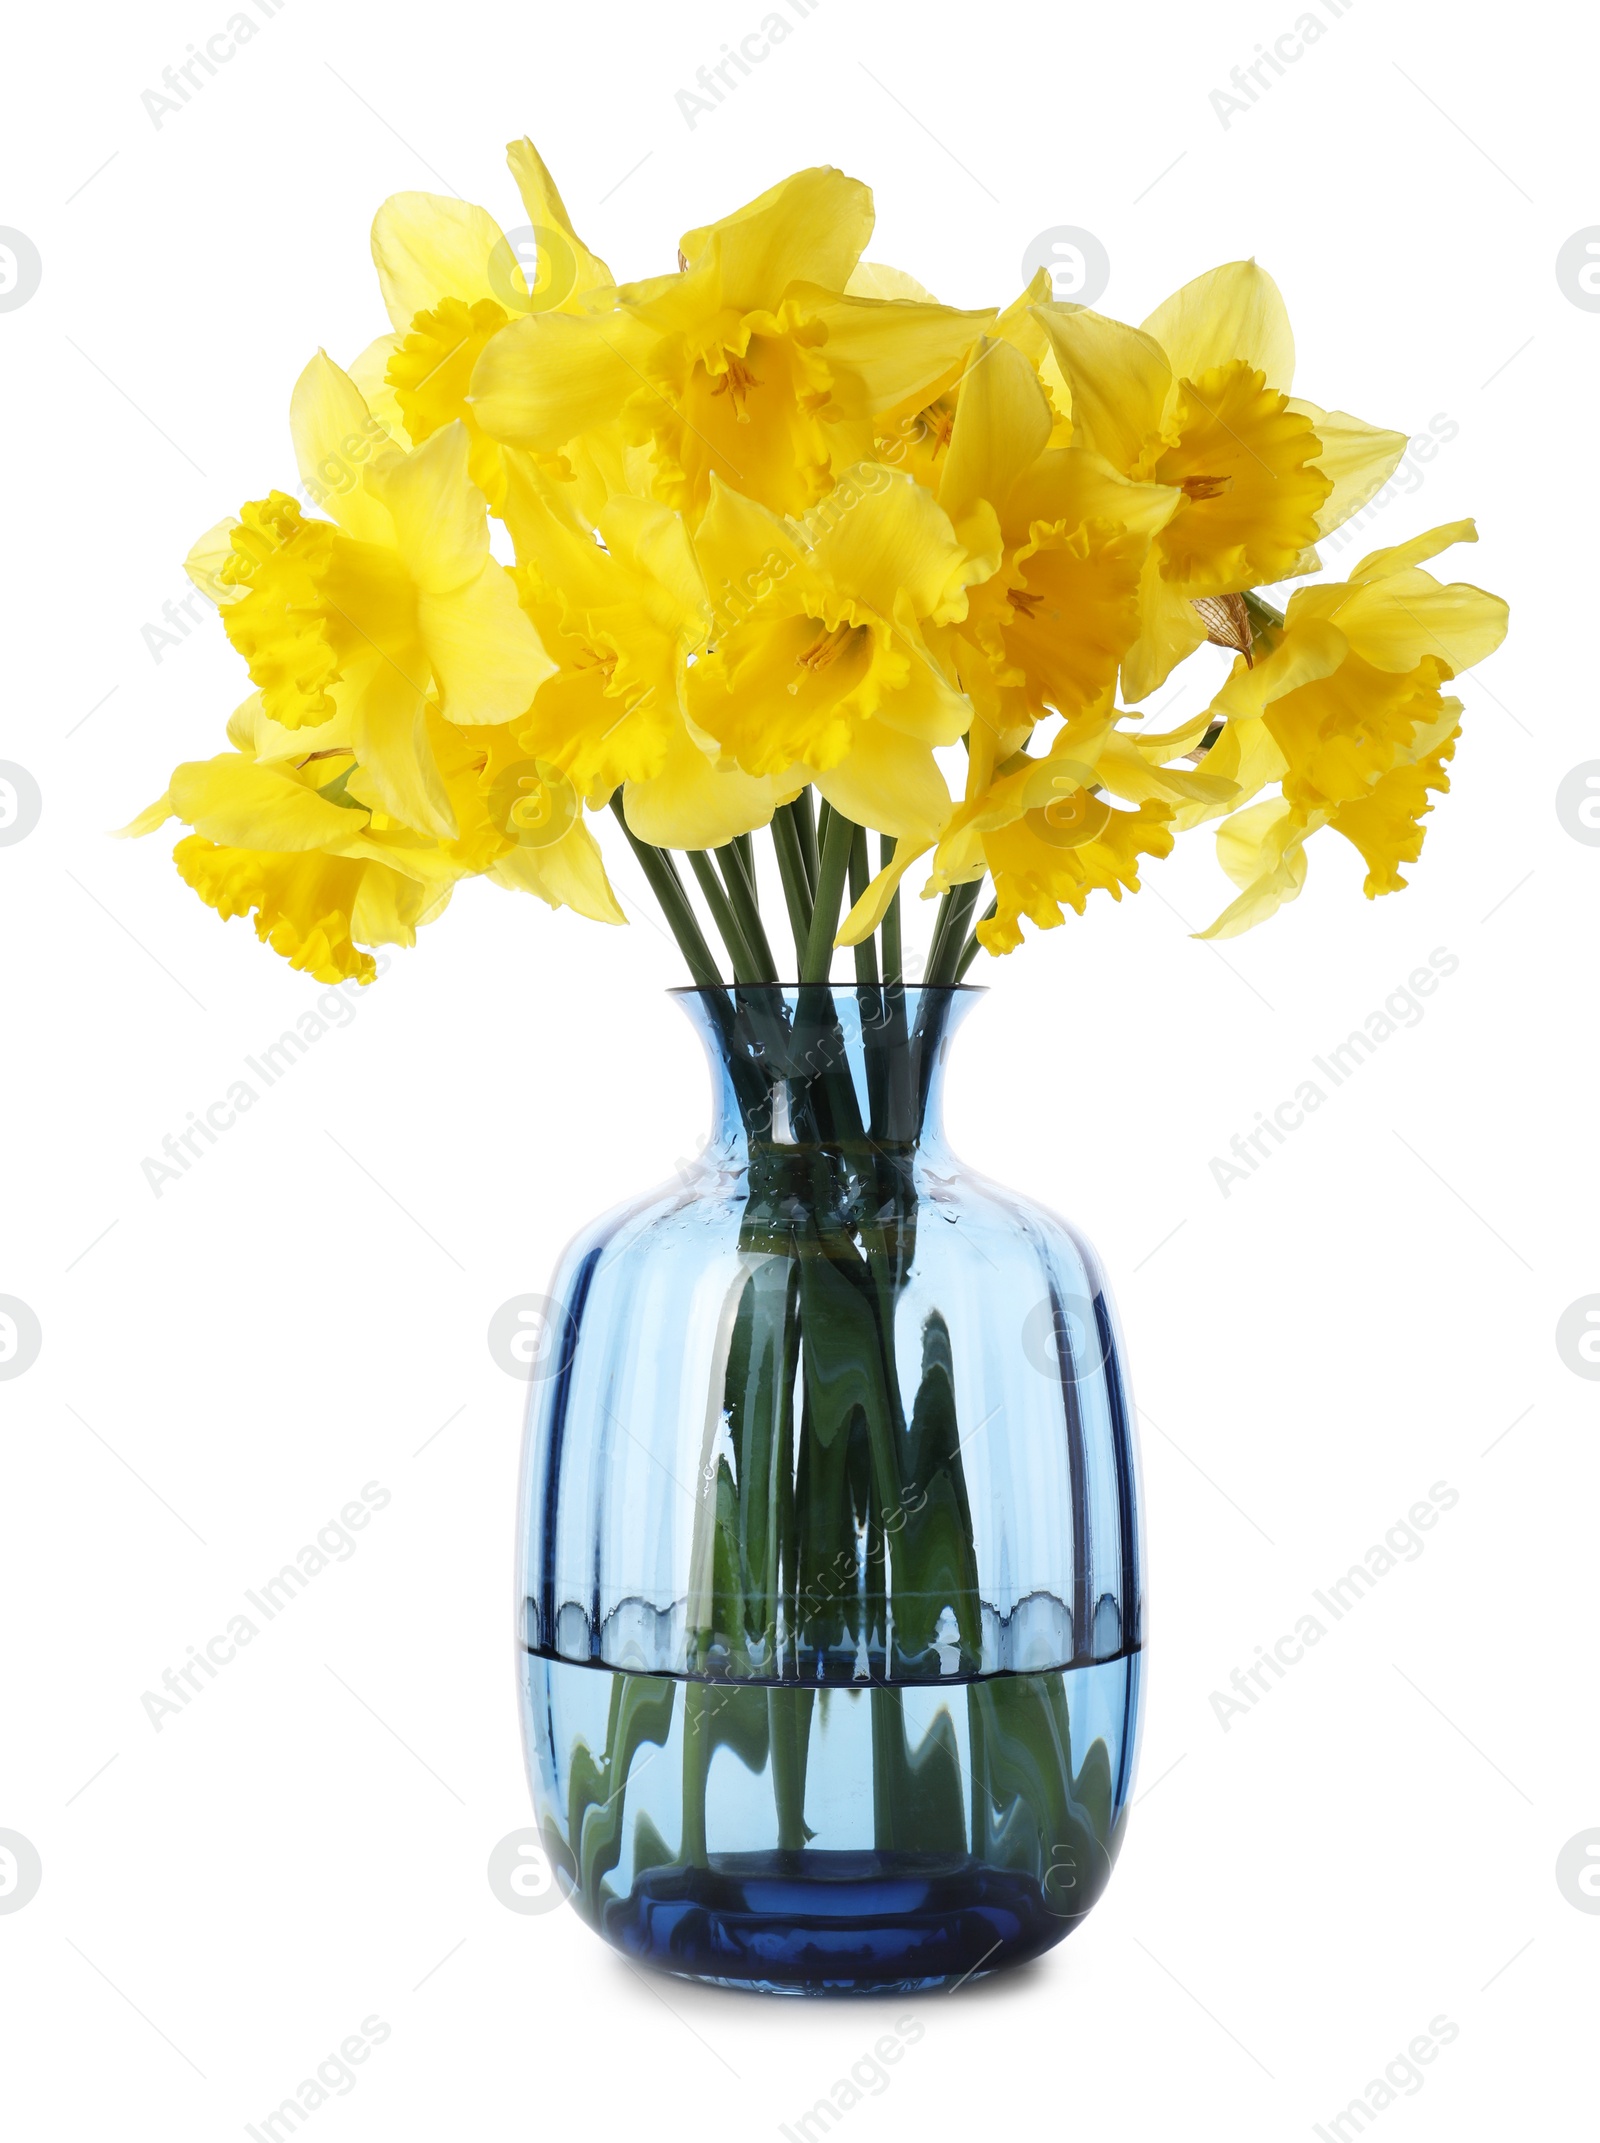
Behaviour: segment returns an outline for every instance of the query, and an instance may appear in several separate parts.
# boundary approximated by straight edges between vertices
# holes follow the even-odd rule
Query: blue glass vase
[[[777,985],[677,991],[709,1052],[716,1101],[712,1137],[679,1180],[596,1221],[568,1248],[556,1277],[526,1435],[520,1527],[520,1670],[527,1752],[541,1834],[561,1886],[592,1928],[632,1958],[699,1980],[784,1992],[928,1988],[1032,1957],[1067,1934],[1103,1891],[1124,1830],[1140,1708],[1140,1556],[1135,1441],[1113,1310],[1093,1251],[1060,1219],[966,1170],[944,1142],[939,1099],[950,1036],[981,990]]]

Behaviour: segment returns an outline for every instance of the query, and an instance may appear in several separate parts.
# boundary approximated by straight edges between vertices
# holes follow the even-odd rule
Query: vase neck
[[[975,988],[816,984],[793,986],[772,984],[674,991],[699,1031],[712,1068],[714,1099],[713,1143],[743,1154],[766,1147],[850,1147],[862,1142],[895,1149],[943,1150],[942,1090],[949,1037],[982,991]]]

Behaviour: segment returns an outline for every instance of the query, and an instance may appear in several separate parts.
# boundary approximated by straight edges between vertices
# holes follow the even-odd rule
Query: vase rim
[[[963,983],[935,984],[907,981],[887,985],[881,981],[864,983],[852,979],[841,982],[827,981],[815,982],[785,981],[733,982],[716,985],[672,985],[665,994],[676,996],[725,996],[741,992],[774,991],[787,994],[809,989],[828,989],[843,993],[865,989],[882,991],[886,988],[898,988],[906,994],[941,995],[989,995],[991,985]]]

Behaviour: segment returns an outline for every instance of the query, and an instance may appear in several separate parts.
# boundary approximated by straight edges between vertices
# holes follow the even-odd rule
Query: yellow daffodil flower
[[[545,311],[579,313],[612,303],[615,287],[610,272],[578,238],[553,180],[530,140],[509,144],[507,155],[534,238],[535,269],[529,278],[524,257],[486,210],[452,197],[413,192],[394,195],[379,209],[372,228],[371,251],[392,332],[371,344],[350,369],[358,385],[392,432],[418,445],[453,421],[466,425],[471,475],[497,512],[504,497],[505,471],[502,447],[480,430],[468,393],[475,365],[488,341],[514,319]]]
[[[679,272],[620,287],[615,309],[579,317],[543,312],[517,321],[487,342],[472,381],[477,420],[490,436],[548,457],[619,418],[630,438],[653,448],[655,496],[697,523],[717,483],[784,514],[802,514],[831,488],[839,469],[871,453],[874,436],[929,403],[960,371],[963,357],[993,314],[965,313],[915,298],[850,295],[846,288],[873,225],[869,190],[834,169],[798,172],[722,221],[683,236]]]
[[[195,829],[173,852],[181,876],[225,920],[254,913],[257,935],[298,968],[324,981],[373,979],[374,962],[363,946],[414,943],[416,929],[442,912],[460,878],[479,874],[606,922],[624,921],[572,791],[556,772],[533,761],[507,728],[457,732],[430,708],[431,748],[461,827],[460,837],[444,844],[396,822],[359,799],[361,769],[337,716],[313,729],[289,730],[272,720],[259,693],[242,704],[229,723],[230,752],[178,766],[163,796],[124,831],[149,834],[174,816]]]
[[[426,709],[432,691],[447,719],[461,726],[501,724],[524,711],[552,666],[505,570],[490,557],[485,498],[469,477],[465,428],[452,424],[407,454],[388,441],[367,461],[361,482],[328,495],[333,521],[305,518],[296,502],[280,492],[249,505],[227,532],[229,554],[216,571],[224,628],[261,689],[267,714],[283,728],[298,729],[342,714],[374,805],[417,831],[448,840],[458,831],[453,808],[429,749]],[[302,471],[322,468],[343,439],[367,435],[371,414],[348,376],[320,354],[303,373],[291,404],[291,423]],[[190,561],[204,586],[215,564],[216,531]]]
[[[624,920],[584,815],[615,806],[696,977],[715,968],[691,906],[697,889],[740,982],[774,968],[747,835],[770,822],[801,973],[814,978],[848,883],[853,903],[834,943],[896,942],[889,906],[913,865],[942,907],[931,979],[962,976],[977,944],[1002,954],[1104,892],[1119,901],[1182,832],[1209,821],[1238,896],[1204,935],[1246,930],[1300,892],[1310,837],[1332,826],[1362,853],[1369,897],[1400,889],[1459,737],[1461,706],[1444,687],[1500,642],[1506,605],[1422,570],[1469,522],[1373,554],[1343,584],[1298,586],[1281,618],[1265,592],[1321,569],[1316,545],[1380,491],[1405,439],[1292,396],[1295,350],[1281,294],[1254,262],[1229,263],[1184,285],[1137,328],[1054,300],[1045,270],[1003,308],[953,309],[904,271],[862,258],[875,221],[869,189],[830,166],[800,171],[681,241],[676,272],[622,284],[583,243],[537,151],[524,139],[507,150],[527,222],[509,230],[471,202],[412,191],[386,200],[372,225],[372,254],[390,327],[345,373],[319,353],[290,403],[300,497],[273,490],[200,538],[187,562],[255,684],[217,758],[185,764],[132,832],[180,818],[179,871],[222,916],[253,915],[259,936],[321,980],[372,974],[371,945],[404,944],[473,876],[613,924]],[[1214,702],[1156,733],[1136,707],[1207,639],[1240,655]],[[832,808],[825,830],[785,808],[813,785]],[[695,851],[690,888],[647,851]],[[893,845],[875,878],[863,864],[863,827]]]
[[[1441,584],[1420,565],[1457,541],[1477,540],[1472,522],[1457,522],[1362,560],[1346,582],[1298,589],[1267,653],[1251,667],[1240,657],[1211,710],[1226,725],[1204,764],[1249,794],[1276,780],[1282,793],[1232,814],[1218,830],[1219,861],[1242,893],[1201,936],[1224,937],[1248,929],[1298,894],[1306,877],[1305,841],[1327,825],[1356,845],[1368,866],[1364,889],[1372,898],[1404,887],[1399,865],[1418,859],[1431,793],[1449,789],[1445,769],[1459,735],[1461,704],[1439,688],[1500,645],[1508,622],[1505,602],[1467,583]],[[1189,817],[1211,815],[1203,805]]]
[[[1369,499],[1393,471],[1405,449],[1405,437],[1290,397],[1295,346],[1277,285],[1251,261],[1216,269],[1180,289],[1137,330],[1084,309],[1043,304],[1036,311],[1070,388],[1074,434],[1128,476],[1178,488],[1184,501],[1152,544],[1142,590],[1143,630],[1123,663],[1123,691],[1130,702],[1145,698],[1207,636],[1193,599],[1270,584],[1315,567],[1314,545]]]
[[[964,615],[973,560],[928,492],[911,477],[871,463],[850,469],[808,524],[789,522],[717,484],[696,545],[717,617],[715,646],[688,674],[690,716],[746,774],[776,776],[796,786],[807,779],[847,818],[904,840],[931,839],[948,820],[952,803],[933,751],[960,739],[971,718],[971,706],[949,682],[930,652],[924,629]]]
[[[1070,718],[1097,703],[1115,682],[1120,664],[1140,632],[1140,582],[1151,541],[1184,503],[1180,488],[1128,479],[1095,451],[1052,446],[1056,420],[1048,396],[1024,354],[1007,340],[984,341],[962,384],[949,450],[937,480],[938,501],[970,552],[995,568],[972,592],[965,619],[944,629],[938,643],[979,715],[999,736],[1002,757],[1024,742],[1031,726],[1052,711]]]
[[[526,606],[557,666],[538,691],[519,734],[526,749],[561,770],[590,808],[600,809],[620,787],[629,826],[638,838],[663,847],[709,849],[769,822],[776,803],[800,786],[719,766],[716,745],[691,729],[683,707],[689,658],[704,648],[711,626],[711,605],[683,519],[655,501],[617,494],[602,508],[598,528],[590,529],[556,487],[542,482],[530,467],[513,475],[506,508],[519,559],[517,576]]]

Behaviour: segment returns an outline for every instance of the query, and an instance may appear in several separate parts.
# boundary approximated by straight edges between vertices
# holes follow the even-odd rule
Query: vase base
[[[923,1992],[971,1979],[1035,1956],[1066,1935],[1078,1914],[1064,1915],[1033,1876],[957,1855],[885,1851],[806,1850],[715,1855],[702,1867],[665,1866],[640,1873],[631,1894],[605,1909],[602,1931],[626,1956],[682,1977],[741,1990],[793,1994]]]

